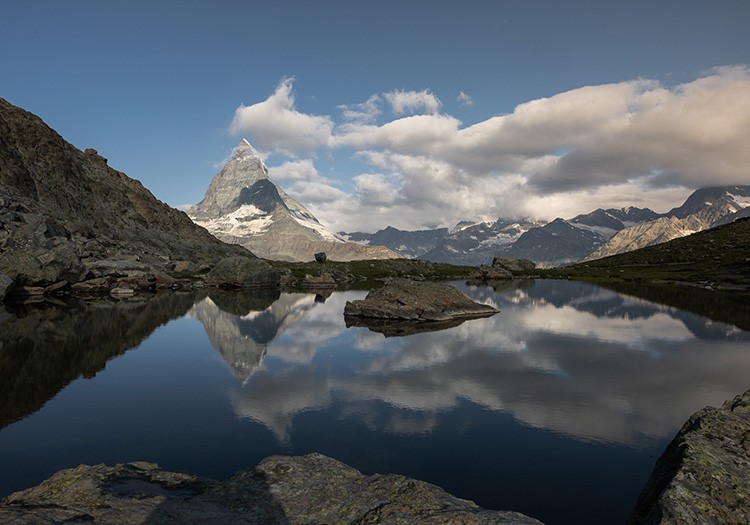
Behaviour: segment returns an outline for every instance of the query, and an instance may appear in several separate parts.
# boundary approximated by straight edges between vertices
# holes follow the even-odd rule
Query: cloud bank
[[[329,116],[300,113],[295,107],[292,78],[283,80],[268,100],[236,109],[231,132],[249,135],[260,150],[304,160],[307,177],[287,177],[295,182],[289,193],[301,199],[324,222],[336,229],[371,231],[389,225],[413,229],[440,225],[450,226],[463,219],[495,220],[499,217],[524,216],[545,219],[587,212],[597,207],[647,206],[662,212],[679,203],[693,189],[706,185],[750,184],[750,68],[744,65],[716,68],[687,83],[668,87],[654,80],[642,79],[580,88],[518,105],[512,113],[494,116],[467,126],[454,116],[441,112],[443,104],[431,91],[395,91],[373,95],[363,103],[343,106],[339,123]],[[349,156],[364,164],[361,173],[341,174],[342,180],[324,179],[317,174],[313,160],[318,152]],[[461,91],[457,103],[470,106],[472,99]],[[352,181],[355,189],[350,194],[340,189]]]

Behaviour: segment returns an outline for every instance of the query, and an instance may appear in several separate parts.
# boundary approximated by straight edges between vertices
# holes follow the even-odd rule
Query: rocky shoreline
[[[287,524],[319,523],[538,524],[542,522],[519,513],[484,509],[469,501],[460,499],[431,484],[394,474],[365,475],[338,461],[320,454],[310,454],[305,456],[270,456],[254,467],[241,470],[225,481],[217,481],[187,473],[164,471],[154,464],[141,462],[112,465],[81,466],[60,471],[37,486],[12,494],[0,501],[0,523],[45,524],[72,522],[133,524],[250,523]],[[635,506],[630,525],[663,524],[750,523],[750,394],[749,390],[718,408],[708,407],[691,416],[658,460],[654,470]]]
[[[0,501],[0,523],[46,524],[79,522],[130,525],[151,523],[168,524],[239,524],[388,523],[533,525],[542,523],[519,513],[482,509],[472,502],[454,497],[436,486],[399,475],[381,474],[366,476],[342,463],[320,454],[311,454],[304,456],[271,456],[252,468],[244,469],[221,482],[186,473],[164,471],[154,464],[141,462],[113,465],[80,466],[61,471],[37,486],[11,495]]]

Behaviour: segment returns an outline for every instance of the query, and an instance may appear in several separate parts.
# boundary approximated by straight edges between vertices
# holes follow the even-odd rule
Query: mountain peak
[[[243,138],[238,144],[235,148],[231,159],[236,159],[238,158],[243,159],[247,158],[252,159],[260,159],[259,154],[247,139]],[[262,163],[262,159],[260,162]]]

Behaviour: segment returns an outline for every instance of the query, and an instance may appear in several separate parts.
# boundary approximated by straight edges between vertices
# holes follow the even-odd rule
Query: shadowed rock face
[[[750,401],[750,390],[731,401],[727,401],[721,408],[707,407],[691,416],[658,460],[654,470],[638,500],[630,524],[665,524],[750,523]]]
[[[382,320],[438,323],[442,323],[458,319],[467,319],[494,315],[498,311],[490,306],[473,301],[461,291],[449,285],[398,278],[387,280],[383,287],[369,293],[365,299],[346,303],[344,311],[345,316],[359,318],[364,320],[373,319],[381,321],[377,325],[382,326]]]
[[[72,282],[83,280],[104,261],[107,268],[123,274],[134,272],[171,272],[177,263],[189,261],[196,268],[211,266],[224,257],[250,254],[242,248],[224,244],[196,225],[185,214],[159,201],[137,181],[109,167],[106,160],[94,150],[80,151],[66,141],[36,116],[0,98],[0,270],[19,284],[49,284],[63,279]]]
[[[226,481],[219,482],[189,474],[163,471],[153,464],[143,462],[115,465],[81,466],[59,472],[36,487],[11,495],[0,502],[0,521],[46,524],[79,521],[90,523],[142,524],[148,523],[175,524],[213,523],[218,524],[402,523],[449,524],[537,524],[541,523],[520,513],[485,510],[468,501],[454,497],[434,485],[397,475],[364,475],[340,462],[319,454],[311,454],[303,457],[274,456],[267,458],[255,467],[241,470]]]

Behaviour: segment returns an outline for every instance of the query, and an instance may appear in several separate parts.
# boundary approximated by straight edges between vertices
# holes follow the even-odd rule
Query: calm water
[[[713,319],[582,283],[540,280],[496,289],[461,287],[477,300],[498,306],[502,313],[442,331],[390,338],[363,328],[346,328],[342,314],[345,301],[364,297],[365,291],[336,292],[331,295],[260,293],[251,297],[218,292],[200,296],[172,294],[142,301],[38,307],[0,313],[0,496],[37,483],[57,470],[79,464],[146,460],[220,479],[271,454],[302,454],[315,451],[340,459],[366,473],[394,472],[426,480],[488,508],[517,510],[549,523],[624,523],[659,454],[689,415],[706,405],[717,405],[750,387],[750,332],[741,329],[749,314],[715,296],[695,298],[695,304],[710,305]]]

